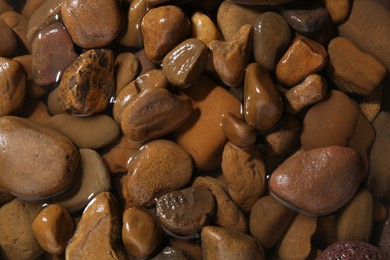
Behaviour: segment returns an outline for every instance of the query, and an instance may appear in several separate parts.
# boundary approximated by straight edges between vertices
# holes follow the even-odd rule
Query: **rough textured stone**
[[[370,244],[360,241],[338,241],[325,249],[322,253],[317,259],[319,260],[344,258],[349,259],[360,259],[364,258],[373,259],[384,259],[386,258],[383,252],[378,248]]]

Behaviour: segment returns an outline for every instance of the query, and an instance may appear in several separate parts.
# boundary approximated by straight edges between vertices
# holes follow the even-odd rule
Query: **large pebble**
[[[257,63],[251,63],[247,68],[245,77],[244,98],[243,107],[245,120],[259,131],[262,132],[266,131],[273,127],[279,120],[283,111],[283,102],[277,91],[270,75],[266,69]]]
[[[258,20],[254,27],[253,40],[253,51],[254,57],[256,62],[263,66],[270,71],[274,71],[279,60],[288,48],[290,43],[292,39],[292,33],[290,27],[282,16],[274,12],[265,12],[259,16]]]
[[[327,147],[314,149],[291,157],[284,162],[272,173],[269,183],[269,187],[273,195],[294,209],[310,215],[325,215],[333,212],[347,203],[354,195],[360,183],[360,175],[361,159],[358,153],[354,149],[338,146],[331,146]]]
[[[246,149],[241,149],[228,142],[224,148],[221,167],[224,176],[228,185],[228,192],[232,199],[243,211],[248,212],[250,211],[254,203],[265,193],[266,185],[266,176],[265,167],[260,153],[254,146]]]
[[[124,108],[121,118],[121,127],[124,134],[131,142],[144,142],[161,137],[173,131],[182,125],[191,114],[193,111],[193,106],[192,102],[189,98],[175,95],[163,88],[155,88],[151,89],[146,89],[140,93],[137,97]]]
[[[179,189],[183,187],[189,182],[192,175],[192,167],[191,156],[176,144],[171,141],[165,140],[156,140],[149,143],[142,147],[137,155],[129,162],[128,167],[127,194],[130,201],[139,206],[154,203],[153,199],[165,193]]]
[[[73,42],[83,48],[95,48],[102,47],[112,42],[119,33],[122,25],[122,14],[120,6],[120,1],[116,0],[62,0],[61,15],[65,25],[65,26],[72,38]]]
[[[120,236],[120,216],[119,207],[113,195],[108,192],[102,192],[95,197],[86,207],[78,224],[75,233],[66,247],[65,255],[66,259],[104,259],[123,260],[128,259],[119,240]]]
[[[317,259],[317,260],[340,259],[386,259],[385,253],[377,247],[371,244],[365,242],[359,241],[339,241],[327,247]]]
[[[73,234],[74,228],[73,220],[68,211],[56,204],[53,204],[48,206],[44,209],[37,215],[32,223],[32,229],[36,238],[43,249],[52,254],[56,255],[60,255],[64,253],[67,243]]]
[[[207,260],[218,259],[255,260],[264,260],[265,258],[264,251],[260,243],[256,239],[251,236],[226,228],[219,227],[213,226],[208,226],[203,229],[201,235],[202,247],[203,255],[203,259]]]
[[[69,186],[73,179],[79,163],[79,154],[72,142],[67,138],[58,132],[50,128],[40,124],[34,123],[26,119],[10,116],[0,117],[0,128],[2,132],[2,141],[0,144],[0,161],[2,166],[0,170],[0,187],[4,190],[21,197],[33,199],[50,196],[63,191]],[[15,160],[15,158],[23,158],[23,160]]]
[[[95,115],[90,117],[84,118],[77,117],[66,114],[60,114],[53,116],[47,121],[47,125],[62,133],[70,139],[79,148],[98,149],[113,143],[119,138],[120,132],[119,126],[116,123],[111,117],[103,114]]]
[[[339,89],[345,92],[354,93],[367,96],[373,92],[383,80],[386,74],[386,68],[374,57],[367,53],[362,52],[358,47],[346,38],[341,37],[337,37],[332,39],[328,46],[329,60],[327,71],[327,74],[332,81],[336,84]]]
[[[164,58],[162,62],[163,69],[164,74],[170,83],[175,86],[184,88],[193,85],[200,76],[206,67],[208,55],[208,49],[206,45],[200,40],[193,38],[191,38],[184,41],[178,45],[167,54]]]
[[[40,203],[36,202],[29,202],[19,199],[15,199],[0,208],[0,252],[0,258],[5,259],[26,260],[38,258],[44,251],[36,239],[33,232],[31,224],[36,216],[42,208]]]
[[[19,112],[22,107],[25,98],[26,88],[26,74],[23,67],[19,62],[5,58],[0,58],[0,90],[1,94],[0,99],[0,116],[4,116],[12,114]]]
[[[353,42],[355,45],[363,51],[367,52],[374,56],[380,61],[381,61],[388,71],[390,70],[390,45],[388,44],[390,41],[390,14],[389,10],[383,7],[384,6],[376,1],[366,0],[357,0],[353,2],[351,12],[346,21],[338,27],[339,32],[341,36],[346,38]],[[374,20],[372,14],[376,15]]]
[[[42,86],[47,86],[59,82],[64,72],[73,61],[77,59],[78,55],[75,53],[72,40],[64,27],[61,23],[56,23],[46,27],[38,33],[32,42],[32,73],[35,83]]]
[[[58,90],[57,97],[60,102],[61,108],[71,114],[82,116],[89,116],[95,113],[101,112],[106,109],[115,90],[114,67],[115,61],[113,51],[106,49],[92,49],[81,54],[65,71],[61,80],[60,84],[57,88]]]
[[[189,19],[179,7],[171,5],[167,5],[165,6],[157,7],[147,12],[142,21],[141,28],[146,56],[153,61],[160,62],[168,52],[172,50],[175,46],[187,38],[190,32],[191,28]]]
[[[214,198],[212,193],[205,187],[201,186],[193,187],[185,189],[171,192],[163,195],[156,200],[156,213],[164,227],[175,234],[184,236],[193,234],[200,231],[208,222],[214,211]]]
[[[18,52],[18,41],[15,34],[14,33],[9,26],[2,22],[0,22],[0,57],[11,57],[15,56]]]
[[[110,190],[111,185],[109,173],[103,160],[99,154],[95,151],[90,149],[81,149],[79,150],[81,161],[77,178],[74,183],[74,184],[66,193],[61,196],[54,198],[54,202],[65,208],[72,213],[78,211],[84,207],[98,194],[102,192]]]

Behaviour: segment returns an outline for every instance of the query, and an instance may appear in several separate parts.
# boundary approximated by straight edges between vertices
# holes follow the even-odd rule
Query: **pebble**
[[[228,139],[232,144],[241,148],[248,148],[255,144],[257,136],[255,128],[250,125],[245,121],[241,119],[230,113],[223,115],[222,120],[222,127],[224,132]]]
[[[368,189],[369,189],[374,197],[379,198],[390,197],[390,173],[385,169],[389,169],[390,165],[390,159],[386,155],[390,149],[390,133],[389,129],[390,117],[390,112],[381,111],[373,123],[373,126],[375,130],[376,136],[375,140],[371,149],[370,156],[370,165],[369,174],[367,182]]]
[[[47,125],[62,133],[66,136],[79,148],[99,149],[115,142],[120,137],[120,129],[116,122],[110,117],[104,114],[95,115],[87,118],[77,117],[66,114],[59,114],[53,116],[47,121]]]
[[[371,194],[367,189],[361,188],[356,194],[349,204],[345,208],[341,210],[340,215],[338,220],[337,231],[337,240],[341,241],[356,240],[365,242],[369,242],[371,238],[373,225],[373,199]]]
[[[24,103],[23,109],[20,114],[20,116],[28,119],[32,121],[37,123],[46,124],[50,116],[47,108],[46,103],[45,103],[38,99],[26,99]]]
[[[272,128],[279,120],[283,111],[283,103],[281,98],[276,89],[270,74],[264,67],[257,63],[251,63],[247,68],[245,79],[244,94],[243,109],[245,120],[251,125],[256,128],[257,131],[264,132]]]
[[[15,114],[21,110],[25,98],[26,88],[26,74],[23,67],[19,62],[5,58],[0,57],[0,90],[1,94],[0,99],[0,116],[4,116],[8,115]]]
[[[169,241],[170,246],[175,248],[180,249],[192,256],[192,260],[202,260],[202,249],[198,239],[191,239],[193,240],[187,239],[174,238]]]
[[[59,82],[65,70],[71,65],[73,61],[77,59],[78,55],[75,53],[72,40],[62,23],[55,23],[48,26],[41,30],[32,42],[32,73],[33,79],[39,86],[48,86],[57,82]]]
[[[99,48],[105,46],[113,41],[119,35],[122,25],[122,13],[119,0],[63,0],[61,8],[61,16],[67,30],[71,36],[74,43],[83,48],[89,49],[94,48]]]
[[[188,254],[184,251],[177,248],[171,247],[165,247],[161,253],[160,253],[156,256],[150,259],[153,260],[192,260],[192,256]]]
[[[235,87],[240,84],[243,79],[245,75],[245,69],[249,63],[252,52],[252,41],[253,36],[252,29],[251,25],[247,24],[241,27],[229,40],[225,42],[217,40],[214,41],[209,44],[209,47],[212,53],[212,60],[214,68],[220,79],[228,86]]]
[[[60,196],[54,198],[53,201],[70,212],[73,213],[83,208],[98,194],[105,191],[109,191],[111,185],[109,173],[103,160],[97,152],[91,149],[81,149],[79,150],[81,162],[77,174],[75,184],[67,192]]]
[[[124,52],[119,54],[116,58],[115,63],[116,86],[116,93],[118,93],[128,84],[132,81],[139,75],[140,71],[140,63],[138,59],[133,53],[129,52]]]
[[[193,106],[192,102],[189,98],[175,95],[163,88],[154,88],[152,89],[146,89],[134,98],[123,110],[121,118],[121,126],[123,133],[130,141],[140,143],[161,137],[173,131],[182,125],[191,114],[193,111]]]
[[[136,56],[139,60],[141,67],[141,71],[140,73],[141,75],[147,72],[156,68],[156,64],[146,56],[144,49],[141,49],[135,53]]]
[[[308,35],[321,31],[325,26],[329,24],[330,20],[329,14],[326,8],[320,3],[311,1],[313,2],[298,3],[287,8],[283,9],[281,13],[286,20],[289,25],[299,34]]]
[[[282,204],[273,197],[269,195],[266,195],[258,200],[253,206],[251,212],[250,211],[249,224],[250,232],[254,238],[255,238],[260,242],[264,249],[268,249],[275,245],[289,227],[291,222],[295,216],[295,213],[287,207]]]
[[[328,59],[328,55],[324,47],[320,44],[314,41],[302,36],[298,36],[294,41],[287,51],[279,61],[276,68],[276,77],[280,84],[286,87],[291,87],[299,83],[307,76],[315,72],[322,70],[326,66]]]
[[[145,211],[141,209],[135,208],[130,208],[125,210],[123,214],[122,239],[125,246],[129,253],[133,256],[140,258],[144,258],[150,256],[156,249],[160,245],[162,238],[161,228],[153,217]]]
[[[327,92],[327,83],[324,77],[318,74],[311,74],[305,78],[301,83],[293,87],[287,91],[284,95],[286,101],[285,103],[286,109],[289,114],[294,115],[300,112],[304,108],[322,100],[326,96]]]
[[[246,233],[248,230],[247,221],[244,215],[231,199],[220,182],[216,179],[208,176],[204,177],[199,176],[195,178],[192,187],[205,187],[209,189],[213,194],[215,199],[215,211],[213,219],[213,222],[217,225],[221,227],[229,228],[242,233]]]
[[[176,45],[185,40],[190,33],[191,29],[190,21],[183,11],[179,7],[171,5],[167,5],[154,8],[145,14],[141,24],[141,28],[146,56],[154,62],[159,62],[163,60],[164,56],[176,46]]]
[[[14,33],[10,27],[6,24],[2,22],[0,22],[0,56],[3,57],[14,57],[19,52],[18,47],[19,49],[19,44],[15,34]]]
[[[165,194],[157,199],[156,200],[156,213],[162,225],[171,232],[183,236],[193,235],[195,233],[200,231],[203,227],[207,225],[209,220],[214,212],[214,197],[210,190],[203,186],[197,186],[171,192]]]
[[[339,241],[327,247],[317,259],[319,260],[334,259],[342,259],[340,258],[347,259],[385,259],[385,255],[379,248],[367,243],[360,241]]]
[[[38,258],[44,251],[38,242],[34,235],[31,225],[35,217],[41,209],[41,204],[38,202],[30,202],[19,199],[15,199],[10,202],[0,207],[0,246],[1,250],[0,255],[1,259],[11,259],[26,260]]]
[[[6,0],[0,0],[0,14],[1,14],[7,11],[14,11],[14,6],[11,4]]]
[[[386,75],[386,68],[374,57],[369,54],[363,52],[350,41],[348,39],[341,37],[336,37],[328,44],[329,61],[327,69],[327,74],[329,77],[341,91],[349,93],[355,93],[366,96],[371,94],[378,86],[382,82]]]
[[[179,44],[168,53],[164,58],[162,62],[162,70],[164,74],[167,79],[172,85],[176,87],[185,88],[190,86],[194,84],[199,78],[203,72],[206,66],[208,58],[208,48],[204,42],[195,38],[189,38]]]
[[[113,51],[106,49],[92,49],[81,54],[65,71],[58,87],[58,91],[57,95],[62,109],[73,115],[83,116],[87,116],[104,111],[108,106],[111,98],[115,91],[114,66],[115,61]]]
[[[372,123],[380,112],[381,112],[382,104],[381,105],[383,86],[385,84],[380,84],[370,95],[366,96],[362,96],[362,98],[357,100],[358,103],[362,112],[368,120],[368,121]]]
[[[241,115],[240,109],[241,105],[239,100],[231,93],[216,83],[211,79],[204,75],[199,80],[194,86],[184,90],[184,94],[193,100],[194,111],[182,126],[173,133],[175,138],[176,143],[189,153],[193,159],[195,168],[205,170],[210,170],[218,168],[221,162],[223,148],[226,143],[227,138],[223,131],[221,124],[222,118],[224,114],[230,113],[238,117]]]
[[[21,9],[21,11],[20,11],[22,15],[28,18],[32,17],[31,16],[36,10],[38,8],[46,1],[44,0],[28,0],[30,1],[26,1],[26,2]]]
[[[165,193],[183,188],[191,179],[193,169],[191,159],[187,152],[171,141],[161,140],[152,141],[143,146],[135,157],[128,163],[128,174],[127,187],[128,199],[137,206],[149,205],[154,203],[153,199],[160,196]]]
[[[326,8],[333,22],[333,23],[338,24],[344,22],[347,18],[350,12],[350,9],[351,5],[350,0],[321,0],[321,2]]]
[[[67,138],[58,132],[46,126],[32,122],[26,119],[10,116],[5,116],[0,118],[0,128],[2,132],[2,140],[0,150],[0,156],[2,163],[0,178],[1,189],[9,192],[14,195],[29,199],[36,199],[51,196],[65,190],[72,182],[76,172],[79,162],[79,154],[72,142]],[[21,161],[10,160],[16,157],[24,159]],[[50,160],[50,164],[46,163]]]
[[[269,181],[269,187],[272,194],[284,203],[295,210],[305,214],[314,216],[330,214],[344,205],[353,197],[360,183],[360,174],[361,159],[358,153],[354,149],[337,146],[330,146],[328,147],[314,149],[291,157],[282,163],[272,174]]]
[[[115,121],[119,124],[121,123],[123,111],[127,106],[128,105],[136,99],[140,92],[140,90],[135,80],[124,86],[117,95],[115,99],[115,103],[113,105],[113,117]]]
[[[62,0],[53,0],[49,1],[44,1],[44,3],[37,8],[31,16],[28,22],[27,39],[31,42],[38,33],[38,32],[42,30],[46,27],[52,24],[60,22],[61,14]]]
[[[217,40],[223,40],[222,35],[218,28],[214,23],[210,17],[203,13],[199,11],[196,11],[192,14],[191,19],[191,25],[192,31],[191,36],[198,39],[202,41],[208,46],[212,41]]]
[[[141,28],[142,20],[145,15],[151,8],[148,0],[134,0],[136,1],[131,1],[127,17],[127,27],[123,28],[117,40],[125,46],[135,48],[143,48],[143,38]]]
[[[353,2],[352,8],[348,18],[345,22],[338,26],[338,29],[340,36],[348,39],[356,45],[359,49],[372,55],[375,57],[390,71],[390,45],[388,44],[390,41],[390,12],[382,4],[375,1],[365,0],[357,0]],[[372,14],[375,14],[375,19],[373,19]]]
[[[48,206],[39,213],[34,219],[32,223],[32,229],[36,238],[43,249],[52,254],[56,255],[60,255],[64,253],[67,243],[72,236],[74,231],[74,227],[73,220],[68,211],[56,204],[53,204]]]
[[[66,259],[116,259],[124,260],[128,259],[124,250],[123,245],[120,244],[120,232],[121,228],[119,207],[113,195],[108,192],[102,192],[95,197],[88,205],[85,209],[77,226],[76,231],[66,247],[65,256]]]
[[[31,42],[27,40],[28,19],[16,12],[12,11],[8,11],[3,13],[0,15],[0,22],[2,22],[9,26],[15,34],[16,35],[19,42],[19,47],[22,48],[22,52],[27,51],[31,54]]]
[[[229,2],[231,2],[244,5],[276,5],[287,4],[287,3],[295,1],[296,0],[229,0]]]
[[[143,90],[149,88],[159,88],[170,89],[170,84],[165,75],[163,71],[159,69],[154,69],[142,74],[142,75],[136,78],[135,82],[137,87],[141,90]]]
[[[275,71],[277,63],[282,56],[287,50],[292,40],[292,33],[290,28],[288,24],[284,18],[277,13],[273,12],[263,12],[259,17],[256,22],[254,26],[253,39],[253,53],[255,61],[261,65],[269,71]]]
[[[60,87],[59,89],[58,86],[55,88],[48,94],[47,99],[47,103],[48,109],[51,115],[64,114],[68,113],[63,109],[62,108],[60,104],[60,100],[58,96],[59,90],[60,92]]]
[[[237,206],[238,206],[245,212],[250,212],[253,205],[266,191],[266,175],[265,166],[260,153],[254,146],[246,149],[239,148],[228,142],[225,146],[223,153],[221,166],[223,175],[225,178],[228,185],[228,191],[230,196]]]
[[[230,259],[255,260],[253,259],[264,260],[265,256],[262,246],[256,239],[251,236],[238,232],[228,228],[224,228],[215,226],[208,226],[202,229],[201,238],[202,247],[203,253],[203,259],[207,260],[216,259]]]

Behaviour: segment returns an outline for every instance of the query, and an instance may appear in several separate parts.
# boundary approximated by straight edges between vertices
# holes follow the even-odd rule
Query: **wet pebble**
[[[255,128],[250,125],[243,120],[230,113],[223,115],[222,120],[222,126],[223,130],[230,142],[234,145],[242,148],[246,148],[250,147],[255,144],[257,136]]]
[[[116,58],[115,63],[116,86],[116,93],[118,93],[128,84],[132,81],[139,75],[140,71],[140,64],[138,59],[133,53],[129,52],[124,52],[119,54]]]
[[[218,28],[214,23],[210,17],[203,13],[199,11],[196,11],[191,17],[192,32],[191,36],[198,39],[202,41],[208,46],[214,40],[222,40],[222,35]]]
[[[360,259],[364,258],[369,259],[385,259],[385,255],[379,248],[367,243],[360,241],[339,241],[327,247],[317,259],[319,260],[347,258],[352,259]]]
[[[16,12],[12,11],[8,11],[3,13],[0,15],[0,22],[2,22],[9,26],[15,34],[16,35],[19,42],[19,47],[22,48],[22,51],[28,51],[30,54],[32,49],[31,46],[31,42],[27,39],[28,19],[20,14]]]

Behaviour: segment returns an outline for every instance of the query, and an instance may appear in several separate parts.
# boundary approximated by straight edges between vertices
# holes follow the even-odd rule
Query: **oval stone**
[[[354,149],[337,146],[331,146],[327,147],[314,149],[291,157],[281,164],[272,174],[269,183],[271,194],[293,209],[309,215],[325,215],[333,212],[347,203],[355,193],[360,183],[359,175],[361,164],[361,159],[358,153]]]
[[[13,32],[9,26],[2,22],[0,22],[0,57],[11,57],[15,56],[18,52],[18,41],[15,34]]]
[[[73,179],[79,163],[79,153],[71,141],[60,133],[48,127],[30,121],[26,119],[10,116],[0,117],[1,140],[0,148],[0,188],[17,196],[27,199],[36,199],[51,196],[63,191],[69,186]],[[15,158],[22,158],[20,161]]]

